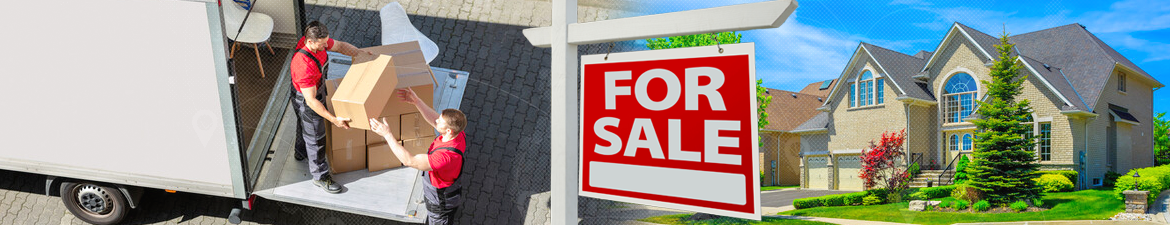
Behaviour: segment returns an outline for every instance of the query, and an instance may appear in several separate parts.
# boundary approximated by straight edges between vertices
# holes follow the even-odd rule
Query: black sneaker
[[[320,187],[329,193],[334,194],[340,193],[342,189],[342,186],[338,184],[331,179],[331,177],[325,177],[319,180],[315,180],[313,183],[317,186]]]
[[[307,157],[307,155],[300,153],[294,153],[294,156],[295,160],[300,161],[304,161]]]

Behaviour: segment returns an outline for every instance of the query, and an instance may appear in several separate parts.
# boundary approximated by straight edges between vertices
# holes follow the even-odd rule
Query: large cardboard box
[[[394,95],[396,89],[424,85],[433,85],[435,81],[432,72],[426,62],[417,42],[408,42],[396,44],[372,47],[363,49],[374,53],[374,55],[360,55],[355,57],[352,65],[346,75],[346,79],[339,85],[338,92],[331,99],[335,107],[337,116],[353,119],[349,124],[353,128],[367,130],[371,129],[367,119],[379,117]]]
[[[368,145],[369,164],[368,169],[371,172],[394,168],[403,166],[402,162],[395,156],[387,143],[383,142],[383,143]],[[411,157],[418,154],[426,154],[429,149],[430,144],[434,137],[433,135],[429,137],[425,137],[398,142],[410,153]]]
[[[363,130],[357,129],[345,129],[329,124],[330,129],[327,132],[327,142],[326,146],[327,154],[327,158],[330,163],[332,173],[341,173],[359,170],[367,168],[366,150],[366,137]],[[334,94],[342,79],[326,80],[327,98]],[[328,108],[332,108],[331,103],[326,102]]]
[[[402,115],[407,114],[418,114],[417,108],[412,104],[401,101],[395,92],[395,95],[389,100],[381,113],[376,118],[384,118],[391,130],[398,140],[410,139],[415,137],[404,137],[402,121]],[[434,107],[433,101],[434,87],[430,84],[425,84],[421,85],[413,86],[408,87],[413,90],[419,98],[429,106]],[[433,135],[434,128],[429,125],[426,121],[420,121],[418,130],[423,132],[422,136]],[[371,132],[367,132],[367,144],[385,143],[385,139]],[[415,127],[409,127],[410,130],[415,130]]]

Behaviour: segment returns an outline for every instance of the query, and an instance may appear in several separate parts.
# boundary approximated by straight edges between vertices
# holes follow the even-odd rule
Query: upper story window
[[[1118,83],[1117,81],[1118,87],[1118,91],[1122,92],[1126,92],[1126,75],[1123,73],[1118,73]]]
[[[962,122],[971,114],[974,107],[974,100],[978,90],[974,79],[968,74],[964,73],[960,73],[952,76],[948,79],[944,85],[944,92],[943,94],[945,114],[945,122],[949,123]]]
[[[860,75],[855,82],[850,84],[850,107],[865,106],[880,104],[884,103],[884,83],[882,82],[880,77],[875,77],[872,72],[868,70],[864,70]]]

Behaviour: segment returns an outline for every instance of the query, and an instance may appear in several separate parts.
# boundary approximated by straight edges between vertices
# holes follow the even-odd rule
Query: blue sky
[[[874,44],[911,55],[921,50],[934,51],[952,23],[959,22],[983,32],[997,36],[1005,28],[1010,34],[1019,34],[1074,23],[1079,23],[1162,83],[1170,85],[1170,0],[1084,1],[931,1],[909,0],[861,1],[831,1],[803,0],[797,9],[780,28],[745,31],[743,42],[755,42],[757,47],[757,77],[763,79],[766,87],[783,90],[798,91],[809,83],[837,78],[860,41]],[[691,0],[644,0],[640,14],[655,14],[764,1],[762,0],[699,1]],[[1154,95],[1154,112],[1170,112],[1170,89],[1156,91]]]

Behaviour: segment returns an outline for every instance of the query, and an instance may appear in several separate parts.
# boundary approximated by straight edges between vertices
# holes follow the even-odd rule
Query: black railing
[[[925,167],[924,166],[921,161],[922,159],[924,154],[922,153],[911,153],[911,162],[906,166],[911,166],[918,163],[920,170]]]
[[[953,184],[954,181],[953,178],[954,175],[952,173],[952,179],[947,179],[949,180],[949,184],[942,184],[943,180],[943,176],[947,175],[947,172],[951,170],[955,166],[955,162],[963,155],[963,153],[959,153],[948,163],[946,169],[945,169],[941,172],[937,178],[940,187],[941,186],[946,185]]]

